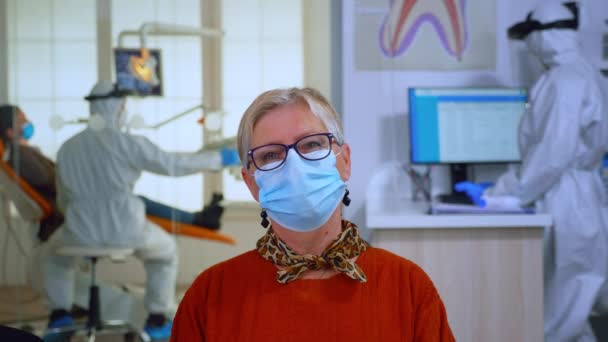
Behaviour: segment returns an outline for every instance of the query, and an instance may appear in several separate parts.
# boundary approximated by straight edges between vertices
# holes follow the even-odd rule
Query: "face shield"
[[[566,29],[577,30],[579,25],[578,10],[578,6],[576,2],[570,2],[562,4],[573,14],[573,19],[566,19],[558,20],[546,23],[543,23],[533,18],[533,12],[528,13],[525,21],[517,23],[510,27],[509,27],[507,32],[510,39],[517,40],[525,40],[532,32],[553,29]]]
[[[99,81],[93,88],[89,95],[84,98],[89,102],[90,112],[92,116],[89,122],[90,126],[95,130],[99,130],[104,127],[108,127],[116,129],[124,128],[126,119],[124,111],[126,96],[131,93],[120,89],[114,84],[108,81]]]

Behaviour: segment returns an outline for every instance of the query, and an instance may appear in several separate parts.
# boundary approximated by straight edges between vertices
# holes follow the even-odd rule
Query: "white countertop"
[[[508,227],[515,228],[545,227],[552,223],[552,217],[547,214],[444,214],[432,215],[428,214],[430,204],[425,202],[415,202],[402,198],[395,198],[376,200],[368,198],[367,203],[366,221],[368,229],[409,229],[432,228],[504,228]]]

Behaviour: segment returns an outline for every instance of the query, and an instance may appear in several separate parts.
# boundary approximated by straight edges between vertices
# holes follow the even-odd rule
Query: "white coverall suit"
[[[500,177],[494,187],[486,190],[484,197],[490,198],[500,195],[512,195],[518,197],[522,206],[535,202],[540,210],[551,214],[554,225],[545,229],[544,292],[544,329],[546,341],[595,341],[587,320],[598,297],[598,293],[606,280],[608,261],[608,203],[599,172],[599,166],[606,147],[606,135],[607,109],[603,102],[599,72],[581,54],[576,30],[551,29],[532,32],[525,40],[531,52],[539,57],[547,68],[531,89],[529,111],[523,116],[519,129],[519,145],[523,163],[519,171],[511,170]],[[559,3],[543,3],[533,14],[533,18],[543,23],[572,18],[572,13]]]
[[[135,255],[143,261],[146,273],[146,292],[144,300],[148,313],[166,313],[174,309],[174,299],[178,260],[175,240],[161,228],[146,220],[144,203],[133,193],[133,186],[144,170],[162,175],[179,176],[221,168],[221,157],[219,152],[213,152],[193,154],[164,152],[146,138],[123,133],[120,129],[124,121],[122,110],[124,98],[109,98],[91,101],[90,106],[91,113],[101,115],[106,125],[101,129],[94,129],[90,126],[64,143],[58,152],[57,161],[58,204],[65,214],[65,227],[57,232],[58,244],[98,247],[123,247],[135,249]],[[74,258],[52,254],[47,260],[45,272],[45,286],[51,309],[71,309],[74,289]],[[112,89],[112,85],[100,82],[93,89],[92,94],[108,94]]]

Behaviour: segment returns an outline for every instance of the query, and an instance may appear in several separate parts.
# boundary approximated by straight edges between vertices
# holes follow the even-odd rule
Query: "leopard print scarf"
[[[332,268],[337,271],[343,273],[349,277],[362,283],[366,282],[366,276],[361,268],[354,262],[351,259],[359,255],[368,248],[369,244],[358,235],[358,231],[356,225],[346,220],[342,220],[342,231],[338,236],[324,251],[320,256],[308,254],[306,255],[299,255],[277,237],[271,226],[265,235],[257,241],[257,250],[262,257],[278,266],[285,267],[277,272],[277,281],[284,284],[295,280],[304,272],[308,270],[319,270],[325,268]]]

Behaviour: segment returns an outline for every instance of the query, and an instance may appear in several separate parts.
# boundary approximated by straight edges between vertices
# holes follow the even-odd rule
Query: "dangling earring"
[[[351,200],[348,196],[349,194],[349,190],[347,189],[346,188],[344,196],[342,200],[342,202],[345,206],[349,206],[350,202],[351,204]]]
[[[261,218],[262,218],[261,225],[265,228],[267,228],[269,224],[267,217],[268,216],[266,211],[264,210],[262,210],[260,214]]]

